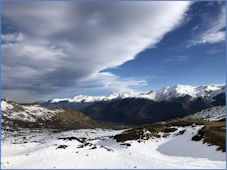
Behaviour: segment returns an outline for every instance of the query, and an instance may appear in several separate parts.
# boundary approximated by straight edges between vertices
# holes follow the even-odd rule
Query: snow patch
[[[9,103],[8,102],[3,100],[2,102],[1,100],[1,109],[2,111],[6,111],[8,109],[13,109],[13,105]]]
[[[208,146],[208,144],[204,144],[201,142],[192,142],[191,140],[193,136],[193,135],[197,133],[199,129],[200,129],[204,126],[197,126],[194,128],[188,127],[180,129],[177,130],[186,130],[186,132],[184,134],[177,137],[172,137],[172,139],[165,143],[160,145],[156,150],[165,155],[179,157],[183,157],[202,158],[206,158],[212,161],[225,161],[226,159],[227,158],[223,157],[223,152],[216,152],[217,146]]]

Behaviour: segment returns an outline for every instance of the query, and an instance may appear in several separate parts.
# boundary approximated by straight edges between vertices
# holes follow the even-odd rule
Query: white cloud
[[[23,38],[19,38],[14,34],[2,34],[3,39],[9,43],[2,44],[2,83],[3,97],[4,95],[4,90],[15,89],[24,91],[29,90],[44,94],[50,94],[57,90],[62,90],[67,87],[76,86],[83,80],[90,81],[90,85],[100,84],[106,88],[115,86],[117,90],[130,89],[130,86],[138,86],[147,84],[141,80],[128,80],[122,81],[109,73],[101,73],[102,70],[119,66],[126,62],[135,58],[136,54],[148,48],[153,46],[161,40],[165,34],[172,30],[181,23],[184,18],[184,14],[189,7],[190,3],[185,1],[171,2],[103,2],[36,2],[2,2],[2,10],[3,22],[14,28],[18,31],[17,35],[23,35]],[[32,75],[27,74],[28,67],[32,69]],[[20,76],[16,76],[16,72],[20,71]],[[13,44],[9,41],[16,40]],[[27,69],[20,69],[21,67]]]
[[[208,34],[203,34],[199,40],[193,40],[189,43],[191,44],[188,44],[187,48],[188,48],[195,45],[200,44],[210,43],[211,44],[218,43],[226,40],[226,32],[224,31],[219,31],[217,32],[216,32]]]
[[[225,37],[226,33],[225,31],[220,31],[218,32],[213,33],[206,35],[205,34],[202,38],[202,42],[207,43],[216,43],[221,41],[225,41]]]
[[[116,92],[131,92],[133,91],[133,87],[139,87],[143,86],[148,85],[147,81],[145,80],[137,80],[133,78],[131,78],[123,79],[109,72],[101,72],[96,75],[93,75],[93,76],[82,80],[78,83],[78,87],[83,88],[89,87],[93,89],[91,90],[110,90]]]
[[[190,42],[187,46],[187,48],[188,48],[195,45],[209,43],[211,44],[221,42],[226,40],[226,32],[221,30],[226,27],[226,12],[225,5],[222,5],[220,8],[220,14],[216,17],[218,18],[212,18],[206,17],[204,22],[208,25],[205,26],[208,27],[208,28],[204,30],[202,34],[196,36],[199,37],[191,41]],[[196,30],[197,27],[196,27],[191,30]]]
[[[10,34],[1,34],[1,41],[5,42],[3,41],[10,42],[17,42],[23,40],[23,38],[24,38],[22,34],[12,33],[8,33]]]

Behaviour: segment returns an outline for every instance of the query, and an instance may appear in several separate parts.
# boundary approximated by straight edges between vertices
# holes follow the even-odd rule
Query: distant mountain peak
[[[113,92],[106,96],[94,96],[80,95],[76,96],[73,98],[54,99],[49,102],[54,103],[55,103],[63,101],[70,102],[80,102],[78,103],[85,102],[93,102],[104,101],[120,99],[131,98],[143,98],[152,100],[157,101],[161,101],[170,100],[174,98],[183,97],[187,95],[188,95],[194,98],[203,97],[207,97],[211,100],[213,100],[213,97],[217,96],[218,94],[225,93],[226,91],[226,84],[220,84],[222,85],[215,84],[200,86],[195,86],[176,84],[178,85],[165,87],[164,88],[157,90],[153,90],[147,93],[134,93],[130,92],[126,93],[117,93]]]

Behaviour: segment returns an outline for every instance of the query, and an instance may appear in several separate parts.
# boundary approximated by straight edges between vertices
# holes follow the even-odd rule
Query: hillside
[[[222,116],[222,119],[225,114],[224,106],[219,106],[215,107],[211,102],[203,98],[199,98],[193,101],[188,102],[188,96],[182,98],[178,98],[178,100],[157,102],[150,100],[146,99],[126,98],[128,99],[100,102],[96,103],[82,110],[82,112],[90,117],[104,126],[109,126],[113,128],[130,127],[134,127],[140,125],[153,123],[161,121],[166,121],[177,118],[181,118],[205,109],[213,111],[213,113],[208,113],[215,115],[216,112],[221,114],[216,116]],[[201,115],[205,114],[206,111],[204,111],[199,114]],[[218,112],[221,108],[222,112]],[[195,117],[189,117],[192,118],[197,118]],[[208,116],[209,115],[204,116],[204,117]]]
[[[7,127],[11,127],[38,128],[45,128],[63,130],[87,128],[96,128],[101,127],[101,126],[82,113],[80,112],[70,110],[62,109],[58,109],[52,110],[41,106],[36,104],[28,104],[26,105],[18,104],[14,102],[5,100],[1,100],[1,118],[2,128]]]
[[[179,132],[179,133],[175,135],[182,135],[184,134],[186,130],[180,131],[179,131],[179,127],[196,127],[200,126],[201,127],[198,132],[194,134],[191,138],[192,141],[202,141],[211,145],[215,145],[218,146],[217,150],[221,150],[226,153],[226,134],[225,130],[226,122],[224,121],[210,121],[190,119],[191,120],[178,120],[152,124],[144,125],[134,128],[124,132],[124,133],[114,136],[114,140],[115,139],[119,142],[124,142],[130,140],[137,140],[135,141],[147,140],[151,139],[155,137],[157,138],[161,138],[159,134],[159,132],[163,133],[162,137],[168,137],[168,136],[170,132],[174,132],[178,130]]]
[[[109,101],[103,102],[99,102],[91,106],[90,106],[83,110],[84,113],[101,124],[103,125],[110,126],[114,129],[113,123],[117,126],[125,125],[127,127],[134,127],[139,125],[169,120],[178,117],[183,117],[193,112],[194,111],[183,104],[179,102],[172,102],[168,101],[156,102],[146,99],[136,99],[126,98],[128,99]]]
[[[183,118],[180,119],[182,120],[195,119],[204,120],[213,121],[217,121],[222,120],[226,118],[226,106],[216,106],[214,107],[202,110],[193,114],[187,116]]]

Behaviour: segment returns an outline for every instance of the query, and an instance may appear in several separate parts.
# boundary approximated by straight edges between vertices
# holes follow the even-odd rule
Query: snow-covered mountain
[[[43,107],[39,105],[20,105],[11,101],[3,100],[1,102],[1,107],[2,117],[3,117],[2,121],[4,121],[5,118],[13,120],[18,120],[28,122],[35,122],[39,119],[44,120],[49,120],[56,114],[65,111],[62,109],[57,109],[53,110],[46,108]]]
[[[187,116],[183,118],[181,118],[181,120],[194,119],[206,120],[211,121],[218,121],[226,118],[226,106],[214,106],[214,107],[202,110],[193,114]]]
[[[209,85],[201,86],[195,87],[197,86],[181,85],[177,85],[169,87],[165,87],[159,90],[149,91],[151,92],[145,93],[112,93],[106,96],[90,96],[82,95],[76,96],[72,99],[70,98],[54,99],[49,102],[51,103],[55,103],[64,101],[69,102],[92,102],[105,101],[118,99],[133,98],[143,98],[152,100],[157,101],[162,101],[169,100],[180,97],[183,97],[187,95],[191,96],[193,98],[203,97],[207,97],[212,101],[214,97],[222,93],[226,93],[226,84],[221,84],[223,85]]]
[[[1,119],[2,127],[6,127],[10,126],[14,127],[37,128],[47,128],[64,130],[68,129],[91,128],[102,127],[81,112],[80,112],[69,110],[58,108],[60,109],[49,109],[41,106],[37,104],[20,104],[10,101],[5,100],[1,100]]]

